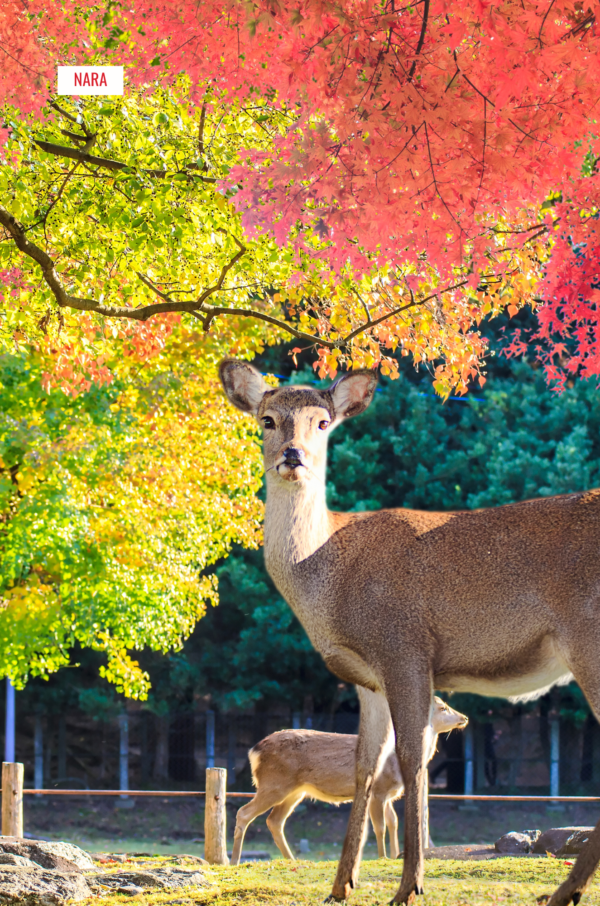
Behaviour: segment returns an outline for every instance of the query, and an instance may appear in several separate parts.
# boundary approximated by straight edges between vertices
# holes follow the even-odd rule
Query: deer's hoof
[[[351,891],[354,887],[354,881],[350,880],[343,885],[344,886],[335,883],[332,892],[325,902],[343,902],[349,898]]]
[[[415,884],[413,888],[406,894],[402,891],[402,886],[390,904],[390,906],[397,906],[397,904],[405,904],[405,906],[412,906],[415,902],[416,896],[425,894],[422,886]]]

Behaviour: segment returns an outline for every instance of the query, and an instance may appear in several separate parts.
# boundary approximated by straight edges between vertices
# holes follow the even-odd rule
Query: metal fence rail
[[[92,796],[139,797],[202,797],[206,795],[205,791],[183,791],[113,790],[91,790],[83,789],[75,790],[41,789],[23,788],[23,795]],[[600,802],[600,796],[553,796],[531,795],[526,796],[512,795],[444,794],[430,793],[428,798],[440,800],[510,802],[562,802],[576,804],[586,802]],[[253,798],[257,792],[244,792],[226,791],[226,798]]]

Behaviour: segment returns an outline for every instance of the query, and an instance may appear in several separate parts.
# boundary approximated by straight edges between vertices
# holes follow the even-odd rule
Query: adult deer
[[[420,833],[424,754],[434,688],[521,699],[537,697],[555,684],[577,679],[596,716],[600,718],[600,490],[573,494],[469,512],[431,513],[401,509],[345,514],[328,511],[325,501],[326,443],[331,430],[345,418],[363,413],[373,397],[377,381],[374,372],[347,372],[326,390],[296,386],[271,389],[253,367],[241,361],[225,360],[219,370],[229,401],[257,418],[264,428],[264,454],[267,494],[264,534],[267,569],[330,669],[343,680],[362,686],[355,797],[331,898],[346,899],[357,880],[369,798],[393,724],[398,759],[405,782],[405,857],[401,882],[393,903],[408,903],[423,889],[423,858]]]
[[[290,814],[305,797],[338,804],[354,799],[356,780],[356,736],[351,734],[328,733],[305,729],[276,731],[260,741],[249,753],[253,781],[257,791],[253,799],[237,812],[231,865],[239,864],[246,829],[255,818],[271,809],[266,822],[277,846],[285,858],[294,859],[285,837],[284,826]],[[392,803],[403,794],[404,784],[395,752],[391,749],[373,785],[369,806],[370,817],[375,831],[379,858],[386,857],[385,835],[388,830],[391,858],[397,858],[400,851],[398,841],[398,819]],[[435,696],[425,763],[430,761],[436,751],[438,734],[467,726],[468,718]]]

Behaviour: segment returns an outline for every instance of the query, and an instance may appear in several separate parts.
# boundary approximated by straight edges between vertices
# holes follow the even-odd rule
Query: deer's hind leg
[[[385,836],[386,832],[385,811],[385,802],[376,795],[372,795],[369,807],[369,814],[375,833],[377,844],[379,858],[386,858],[386,843]]]
[[[273,837],[274,841],[284,858],[294,860],[294,856],[290,849],[284,834],[284,826],[287,819],[291,813],[303,798],[305,794],[302,792],[290,794],[283,802],[274,807],[267,818],[267,825]]]
[[[367,827],[368,809],[374,781],[381,769],[393,731],[388,704],[383,694],[373,692],[361,687],[357,687],[360,701],[360,723],[356,754],[356,790],[340,860],[330,899],[343,900],[347,898],[358,879],[361,855]]]
[[[399,858],[400,851],[398,837],[398,818],[392,799],[386,801],[384,813],[385,817],[385,822],[389,836],[390,856],[393,859]]]
[[[287,794],[285,793],[263,790],[259,788],[256,794],[252,800],[238,810],[236,817],[236,824],[234,834],[234,841],[230,865],[238,865],[240,860],[244,839],[245,833],[248,826],[254,819],[270,809],[278,805]]]

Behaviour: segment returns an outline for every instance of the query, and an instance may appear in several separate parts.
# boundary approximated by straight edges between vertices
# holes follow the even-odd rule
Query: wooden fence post
[[[229,865],[226,842],[226,797],[227,775],[226,768],[206,768],[205,826],[205,858],[210,864]]]
[[[23,793],[24,767],[23,763],[3,762],[2,767],[2,836],[23,837]]]

